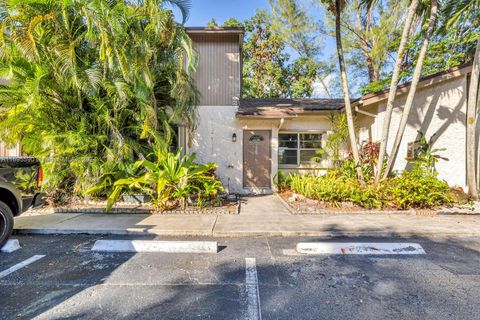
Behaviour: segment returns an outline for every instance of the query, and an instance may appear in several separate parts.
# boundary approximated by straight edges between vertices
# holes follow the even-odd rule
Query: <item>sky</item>
[[[233,17],[240,21],[243,21],[253,16],[257,9],[265,9],[270,11],[270,7],[267,0],[192,0],[192,6],[190,11],[190,15],[185,25],[188,27],[200,27],[205,26],[213,17],[219,25],[223,24],[228,18]],[[335,46],[335,39],[332,37],[326,37],[324,40],[324,44],[321,55],[323,59],[328,59],[334,55],[336,51]],[[315,95],[321,96],[323,95],[322,90],[319,86],[316,86]],[[174,10],[175,13],[179,20],[181,20],[178,10]],[[295,58],[295,54],[290,52],[291,58]],[[317,10],[317,8],[312,8],[312,10]],[[319,13],[319,19],[321,14]]]
[[[192,0],[192,7],[190,11],[190,15],[185,25],[189,27],[200,27],[205,26],[213,17],[219,25],[223,24],[228,18],[233,17],[240,21],[243,21],[253,16],[257,9],[265,9],[270,11],[270,7],[267,0]],[[323,57],[330,57],[335,51],[335,42],[332,36],[324,39],[325,46],[324,46],[322,54]],[[179,18],[178,10],[174,10]],[[312,10],[316,10],[317,8],[313,6]]]
[[[238,20],[242,21],[254,15],[257,8],[258,9],[269,9],[268,0],[192,0],[192,6],[189,19],[186,24],[186,26],[205,26],[213,17],[220,24],[221,24],[230,17],[234,17]]]

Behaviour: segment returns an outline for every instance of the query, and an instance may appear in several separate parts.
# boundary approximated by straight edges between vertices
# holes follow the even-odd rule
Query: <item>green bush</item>
[[[414,169],[410,171],[405,170],[402,175],[383,182],[387,187],[388,192],[391,196],[395,206],[402,209],[413,208],[429,208],[441,205],[448,205],[453,203],[454,199],[450,188],[446,182],[438,179],[435,173],[424,170],[420,167],[414,167]]]
[[[401,175],[383,180],[379,185],[369,184],[363,185],[356,179],[353,170],[348,166],[344,173],[341,169],[332,170],[324,176],[304,175],[292,175],[289,179],[289,186],[291,190],[306,197],[336,205],[342,202],[349,202],[367,208],[374,208],[378,209],[385,208],[407,209],[412,208],[432,208],[441,205],[448,205],[453,203],[454,199],[447,183],[438,179],[435,173],[430,172],[419,166],[410,171],[405,170]]]
[[[155,206],[163,210],[170,209],[180,206],[185,207],[187,200],[191,202],[195,201],[198,206],[203,206],[208,202],[214,205],[218,200],[218,193],[224,190],[223,186],[216,176],[215,172],[217,165],[213,163],[201,164],[194,163],[195,158],[195,154],[181,155],[181,149],[175,153],[168,152],[164,156],[160,151],[157,155],[157,159],[154,162],[146,160],[139,161],[134,164],[137,173],[126,178],[118,179],[113,185],[113,190],[108,198],[107,211],[109,211],[120,195],[134,191],[138,191],[149,196]]]

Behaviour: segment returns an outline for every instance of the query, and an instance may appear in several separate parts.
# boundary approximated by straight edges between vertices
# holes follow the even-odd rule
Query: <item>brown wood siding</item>
[[[199,61],[197,70],[194,76],[197,86],[202,95],[201,101],[200,105],[234,105],[240,94],[240,82],[241,77],[239,36],[235,34],[192,34],[191,37],[194,43],[194,46],[199,55]]]

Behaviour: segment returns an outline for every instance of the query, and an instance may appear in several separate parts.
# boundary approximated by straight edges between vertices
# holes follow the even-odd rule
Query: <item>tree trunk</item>
[[[357,2],[355,3],[356,11],[356,23],[357,33],[360,38],[359,44],[365,59],[366,64],[369,77],[369,83],[377,81],[377,72],[375,71],[374,62],[371,56],[371,49],[369,48],[365,33],[370,31],[369,30],[368,24],[364,31],[362,26],[361,19],[361,9]],[[368,17],[367,22],[371,23],[370,13],[367,13]]]
[[[467,180],[468,192],[470,197],[475,200],[479,198],[477,186],[476,157],[476,134],[477,115],[478,91],[480,79],[480,39],[479,37],[476,50],[471,74],[468,94],[467,109],[466,138],[466,160]]]
[[[418,4],[420,0],[412,0],[407,15],[402,35],[392,76],[387,103],[386,109],[384,113],[384,118],[383,122],[382,135],[380,143],[380,149],[376,171],[375,182],[378,183],[382,174],[383,165],[386,153],[386,149],[390,127],[391,118],[393,110],[393,105],[396,95],[397,87],[401,68],[406,46],[409,36],[409,34]]]
[[[413,103],[416,91],[421,75],[424,59],[425,58],[430,39],[435,28],[438,5],[437,0],[431,0],[431,7],[429,24],[418,57],[409,91],[402,115],[401,121],[397,131],[395,141],[383,177],[386,178],[391,172],[393,168],[405,130]]]
[[[335,0],[335,17],[336,39],[337,52],[339,63],[340,75],[342,88],[344,95],[344,99],[347,121],[349,133],[350,142],[352,150],[354,160],[357,166],[357,176],[361,183],[364,183],[363,174],[361,169],[358,149],[356,137],[355,129],[353,121],[353,116],[350,98],[348,88],[348,82],[346,72],[343,50],[341,32],[341,20],[340,13],[341,9],[340,4],[340,0]]]

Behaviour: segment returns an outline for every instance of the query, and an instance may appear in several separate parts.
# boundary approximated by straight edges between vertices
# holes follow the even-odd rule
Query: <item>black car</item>
[[[32,207],[36,207],[43,204],[43,195],[39,192],[43,176],[42,168],[39,161],[35,158],[29,157],[0,157],[0,249],[8,239],[13,229],[14,220],[14,216],[17,216]]]

